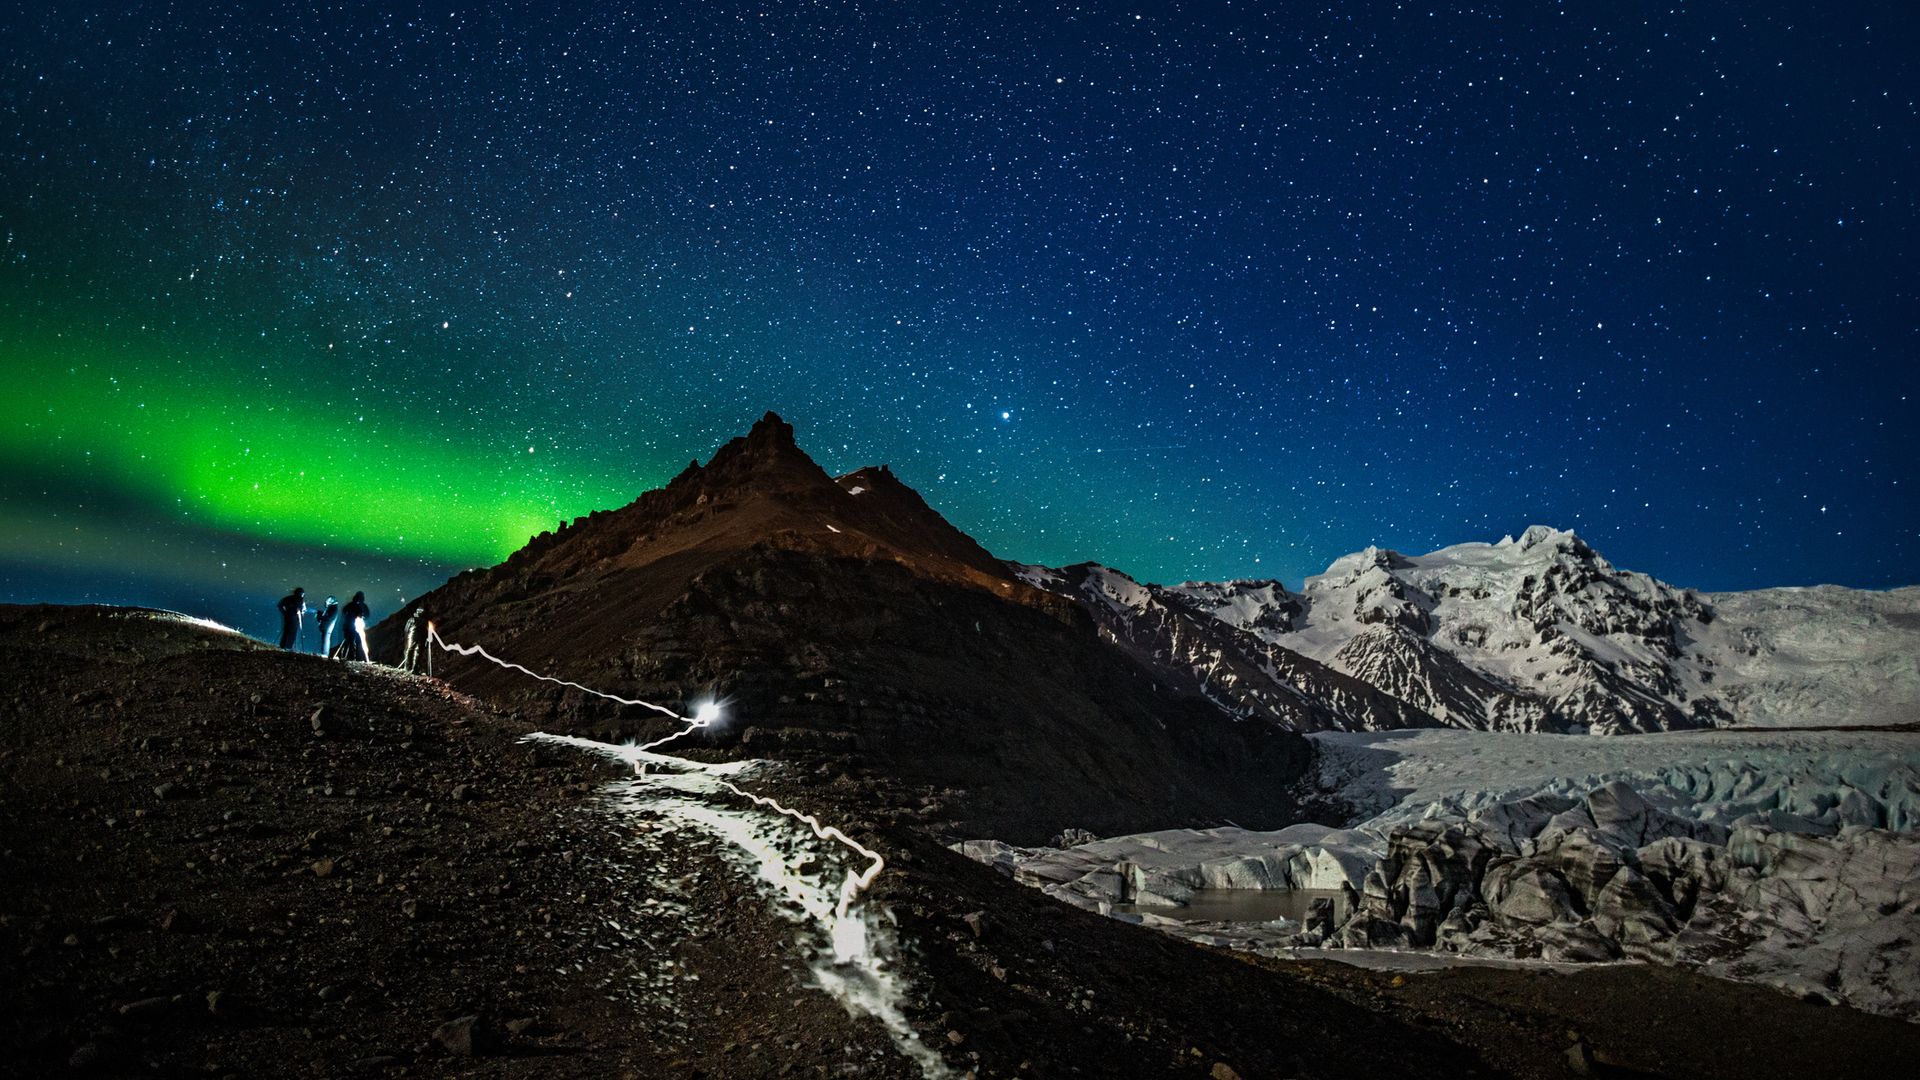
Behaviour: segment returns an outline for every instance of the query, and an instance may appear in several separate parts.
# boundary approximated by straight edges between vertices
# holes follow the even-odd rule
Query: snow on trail
[[[889,918],[869,904],[850,904],[854,883],[866,884],[861,871],[847,869],[837,883],[830,883],[839,859],[848,849],[837,842],[838,831],[804,827],[784,813],[725,805],[742,798],[764,801],[743,791],[731,780],[755,771],[759,762],[701,763],[580,737],[535,733],[526,739],[598,753],[635,767],[636,778],[609,783],[601,792],[615,814],[646,819],[657,832],[680,832],[720,841],[726,861],[756,880],[781,914],[806,929],[800,942],[815,983],[855,1016],[871,1016],[885,1027],[897,1049],[931,1079],[952,1075],[941,1056],[921,1041],[904,1014],[906,985],[898,973],[899,946]]]

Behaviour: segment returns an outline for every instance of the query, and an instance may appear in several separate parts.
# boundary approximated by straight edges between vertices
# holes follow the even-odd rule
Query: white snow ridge
[[[1374,547],[1339,558],[1295,594],[1274,580],[1145,586],[1107,567],[1017,568],[1029,584],[1079,598],[1117,641],[1174,683],[1198,680],[1223,705],[1243,715],[1265,715],[1302,730],[1367,730],[1430,725],[1499,730],[1616,733],[1736,726],[1884,725],[1920,722],[1920,587],[1875,592],[1830,586],[1703,594],[1615,567],[1572,533],[1535,525],[1517,539],[1457,545],[1416,557]],[[1291,711],[1271,705],[1292,685],[1328,708]],[[1330,672],[1381,692],[1400,710],[1330,680]],[[1264,699],[1247,689],[1265,676]],[[1328,697],[1337,686],[1346,708]]]

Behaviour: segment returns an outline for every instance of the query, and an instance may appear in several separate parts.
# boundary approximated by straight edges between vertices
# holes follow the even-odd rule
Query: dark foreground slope
[[[599,773],[589,761],[516,743],[526,724],[423,679],[285,654],[183,622],[103,609],[0,608],[0,1073],[11,1076],[916,1076],[881,1031],[806,984],[792,931],[754,884],[697,845],[635,846],[631,828],[596,812]],[[1563,1077],[1570,1047],[1593,1074],[1623,1076],[1898,1075],[1920,1050],[1920,1033],[1905,1025],[1671,972],[1624,967],[1564,976],[1485,971],[1393,978],[1340,967],[1250,961],[1063,907],[937,846],[910,815],[877,811],[867,783],[788,774],[780,795],[841,819],[890,859],[875,896],[896,915],[908,956],[909,1020],[955,1069],[987,1076]],[[456,1056],[433,1032],[461,1016],[479,1017],[474,1056]]]
[[[1180,824],[1283,825],[1295,816],[1288,790],[1310,760],[1305,741],[1268,723],[1236,721],[1199,697],[1175,691],[1106,643],[1078,603],[1028,586],[882,467],[832,479],[795,445],[790,427],[770,414],[748,434],[626,508],[593,516],[535,540],[500,566],[462,575],[416,602],[431,613],[443,636],[587,686],[680,707],[705,694],[727,700],[730,722],[706,742],[719,748],[886,780],[897,798],[943,815],[964,833],[1040,842],[1071,826],[1105,834]],[[607,736],[658,736],[674,728],[662,718],[535,682],[474,659],[442,657],[439,671],[453,684],[564,730]],[[403,610],[376,631],[376,654],[396,655]]]

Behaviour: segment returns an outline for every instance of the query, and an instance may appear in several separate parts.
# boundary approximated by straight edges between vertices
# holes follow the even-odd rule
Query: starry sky
[[[1414,552],[1548,524],[1575,529],[1618,564],[1707,590],[1824,582],[1871,587],[1920,583],[1920,297],[1915,268],[1920,16],[1903,5],[1724,3],[1297,4],[557,3],[521,6],[34,4],[0,18],[0,599],[156,603],[264,629],[284,588],[369,593],[378,614],[466,566],[493,563],[557,520],[624,503],[775,409],[830,472],[883,462],[1001,556],[1053,564],[1095,558],[1149,580],[1305,576],[1369,542]]]

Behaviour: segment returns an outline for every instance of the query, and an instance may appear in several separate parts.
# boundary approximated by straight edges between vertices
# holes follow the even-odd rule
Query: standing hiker
[[[324,657],[331,651],[332,635],[339,618],[339,604],[335,597],[328,595],[324,607],[317,616],[316,624],[319,640],[317,653]]]
[[[304,588],[296,587],[292,592],[278,602],[277,607],[281,617],[281,632],[280,647],[287,650],[295,650],[301,626],[303,616],[308,610],[304,597]]]
[[[425,630],[424,626],[425,618],[423,607],[416,607],[409,616],[405,624],[405,647],[401,666],[404,671],[414,672],[420,648],[424,641]]]
[[[356,592],[344,609],[343,643],[345,648],[345,659],[367,661],[369,656],[366,634],[367,622],[370,616],[370,610],[363,592]]]

